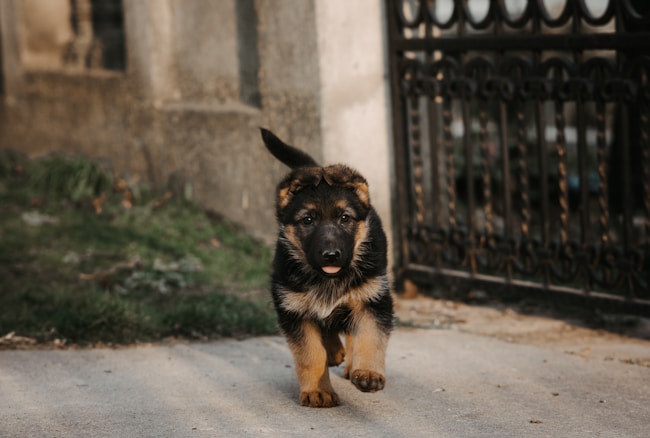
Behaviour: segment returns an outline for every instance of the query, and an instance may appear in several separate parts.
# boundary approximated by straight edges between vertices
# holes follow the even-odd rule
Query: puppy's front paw
[[[364,392],[375,392],[384,389],[385,383],[385,377],[381,374],[377,372],[369,370],[355,370],[350,375],[351,382],[360,390]]]
[[[339,398],[337,394],[332,391],[317,390],[315,391],[309,391],[301,392],[300,397],[300,401],[302,406],[306,406],[316,408],[325,408],[334,407],[339,404]]]

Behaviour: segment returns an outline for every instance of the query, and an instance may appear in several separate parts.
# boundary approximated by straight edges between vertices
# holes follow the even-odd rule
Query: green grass
[[[143,186],[129,185],[132,207],[124,207],[125,191],[115,192],[113,177],[95,163],[77,158],[51,157],[30,162],[19,155],[0,152],[0,336],[11,332],[43,342],[57,339],[79,344],[145,342],[170,337],[205,339],[276,333],[275,318],[267,291],[271,260],[270,249],[238,230],[236,226],[213,218],[195,205],[173,197],[160,206],[161,194],[148,193]],[[99,213],[92,202],[103,194],[107,197]]]

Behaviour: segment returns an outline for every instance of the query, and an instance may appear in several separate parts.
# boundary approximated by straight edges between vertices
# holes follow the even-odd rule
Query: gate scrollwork
[[[637,13],[634,0],[619,2],[611,0],[596,14],[586,0],[557,2],[521,0],[513,11],[512,2],[492,0],[482,11],[472,10],[470,2],[455,0],[388,0],[389,46],[393,88],[397,189],[400,194],[396,226],[406,229],[397,262],[398,275],[407,276],[412,272],[447,275],[543,290],[573,291],[586,297],[594,295],[650,310],[650,43],[650,17]]]

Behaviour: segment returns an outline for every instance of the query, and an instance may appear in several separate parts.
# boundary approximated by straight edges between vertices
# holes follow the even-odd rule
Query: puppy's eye
[[[309,216],[305,216],[302,220],[302,223],[306,225],[311,225],[313,222],[313,217]]]
[[[347,214],[342,214],[340,217],[340,221],[343,223],[347,223],[350,219],[350,216]]]

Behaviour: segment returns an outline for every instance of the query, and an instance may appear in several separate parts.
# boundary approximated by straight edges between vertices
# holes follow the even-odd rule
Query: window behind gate
[[[396,230],[399,242],[397,262],[398,277],[426,280],[449,276],[463,282],[497,284],[534,291],[559,292],[601,300],[646,313],[650,308],[650,3],[645,0],[427,0],[387,0],[397,182]]]

